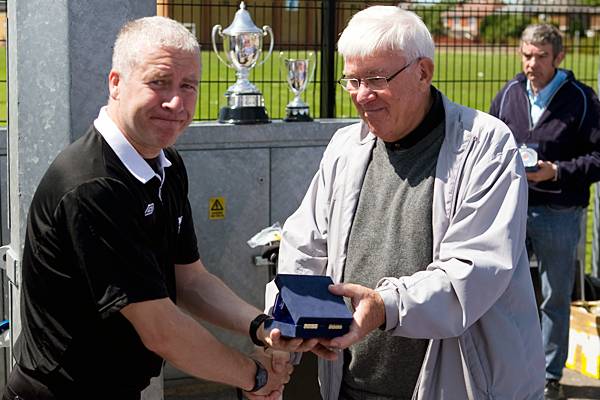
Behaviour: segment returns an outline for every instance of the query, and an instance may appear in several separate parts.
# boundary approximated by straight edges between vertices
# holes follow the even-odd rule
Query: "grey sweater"
[[[428,115],[429,121],[425,122],[400,142],[389,144],[377,139],[363,184],[349,239],[347,264],[344,273],[344,281],[374,288],[379,280],[384,277],[409,276],[424,269],[432,260],[432,210],[433,184],[437,159],[444,135],[443,118],[443,108],[438,100]],[[379,330],[372,332],[362,341],[352,346],[346,351],[341,399],[360,399],[379,400],[411,398],[428,344],[427,340],[394,336]],[[402,378],[398,379],[397,371],[402,371]]]

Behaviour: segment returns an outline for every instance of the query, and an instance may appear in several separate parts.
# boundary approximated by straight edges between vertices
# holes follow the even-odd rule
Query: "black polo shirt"
[[[182,159],[174,149],[165,149],[163,159],[167,160],[163,180],[157,175],[148,180],[127,166],[96,129],[92,126],[85,136],[73,143],[56,158],[41,181],[34,196],[29,213],[22,267],[22,290],[21,309],[23,329],[15,347],[16,361],[53,389],[62,398],[113,398],[118,393],[144,389],[151,377],[159,374],[163,359],[146,349],[132,325],[118,312],[127,304],[169,297],[176,301],[174,265],[192,263],[199,258],[188,196],[187,174]],[[131,147],[129,156],[138,154]],[[138,166],[144,161],[138,156]]]

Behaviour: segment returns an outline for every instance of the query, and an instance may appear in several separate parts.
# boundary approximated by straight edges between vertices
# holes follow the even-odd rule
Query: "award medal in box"
[[[329,292],[328,286],[333,283],[329,276],[278,274],[274,280],[279,290],[273,309],[273,319],[265,321],[265,329],[278,328],[284,337],[297,338],[331,338],[344,335],[348,332],[352,319],[352,315],[345,303],[342,296],[338,296]]]
[[[534,172],[538,170],[537,161],[538,163],[538,154],[536,150],[531,146],[527,146],[526,144],[522,144],[519,148],[519,152],[523,161],[525,168],[526,172]]]

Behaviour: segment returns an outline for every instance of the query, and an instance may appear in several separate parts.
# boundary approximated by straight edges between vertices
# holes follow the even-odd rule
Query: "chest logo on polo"
[[[154,203],[149,203],[146,208],[144,214],[145,216],[149,216],[149,215],[153,214],[154,210]]]

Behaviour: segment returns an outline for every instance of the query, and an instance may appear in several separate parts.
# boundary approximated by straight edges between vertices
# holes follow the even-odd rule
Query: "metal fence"
[[[285,105],[293,98],[281,69],[282,62],[280,55],[298,57],[314,52],[317,59],[316,73],[303,96],[311,108],[311,112],[316,118],[350,117],[357,116],[349,97],[335,82],[342,74],[343,62],[337,55],[335,47],[338,36],[352,15],[370,5],[379,4],[397,5],[414,11],[421,16],[433,34],[436,44],[436,69],[433,83],[454,101],[486,111],[492,98],[502,85],[520,71],[520,61],[518,53],[518,39],[523,28],[530,23],[544,21],[557,25],[564,34],[567,55],[561,67],[573,70],[578,78],[595,89],[597,84],[598,56],[600,48],[600,9],[598,0],[577,0],[512,2],[486,1],[465,2],[422,0],[417,2],[367,1],[311,1],[289,0],[267,1],[246,1],[246,7],[258,28],[268,24],[274,29],[275,45],[273,54],[263,65],[252,70],[250,80],[263,92],[270,117],[276,119],[284,117]],[[202,46],[203,70],[198,109],[196,113],[196,120],[216,120],[218,109],[225,104],[224,92],[235,80],[234,71],[220,63],[214,53],[210,33],[213,26],[218,23],[225,28],[232,22],[239,5],[239,1],[159,0],[157,4],[158,14],[168,16],[185,24],[196,34]],[[268,39],[262,48],[268,49]]]
[[[0,126],[6,126],[7,122],[7,65],[6,61],[7,27],[7,20],[6,16],[7,12],[7,4],[6,0],[0,0]]]
[[[310,106],[312,115],[318,118],[353,117],[357,115],[347,94],[336,85],[336,80],[341,76],[343,65],[335,50],[337,38],[351,16],[365,7],[376,4],[395,4],[414,11],[421,16],[433,34],[436,44],[436,70],[433,83],[454,101],[486,111],[494,95],[503,84],[520,70],[518,51],[518,38],[522,29],[529,23],[544,21],[556,24],[564,34],[567,54],[562,66],[573,71],[581,81],[596,89],[600,40],[600,0],[518,1],[481,1],[467,2],[422,0],[415,2],[328,0],[324,1],[279,0],[275,1],[248,0],[246,6],[257,26],[269,25],[273,28],[275,40],[274,52],[264,64],[252,70],[249,78],[263,92],[270,117],[276,119],[284,117],[286,104],[293,98],[281,67],[283,57],[304,57],[309,52],[314,52],[317,62],[316,72],[303,97]],[[224,92],[236,81],[234,71],[220,63],[212,50],[211,29],[217,23],[227,28],[239,6],[238,0],[211,1],[195,0],[157,0],[157,12],[182,22],[194,32],[202,45],[203,71],[196,120],[216,120],[219,108],[225,104]],[[0,125],[5,125],[7,121],[5,36],[0,38]],[[6,2],[0,1],[0,20],[5,26]]]

